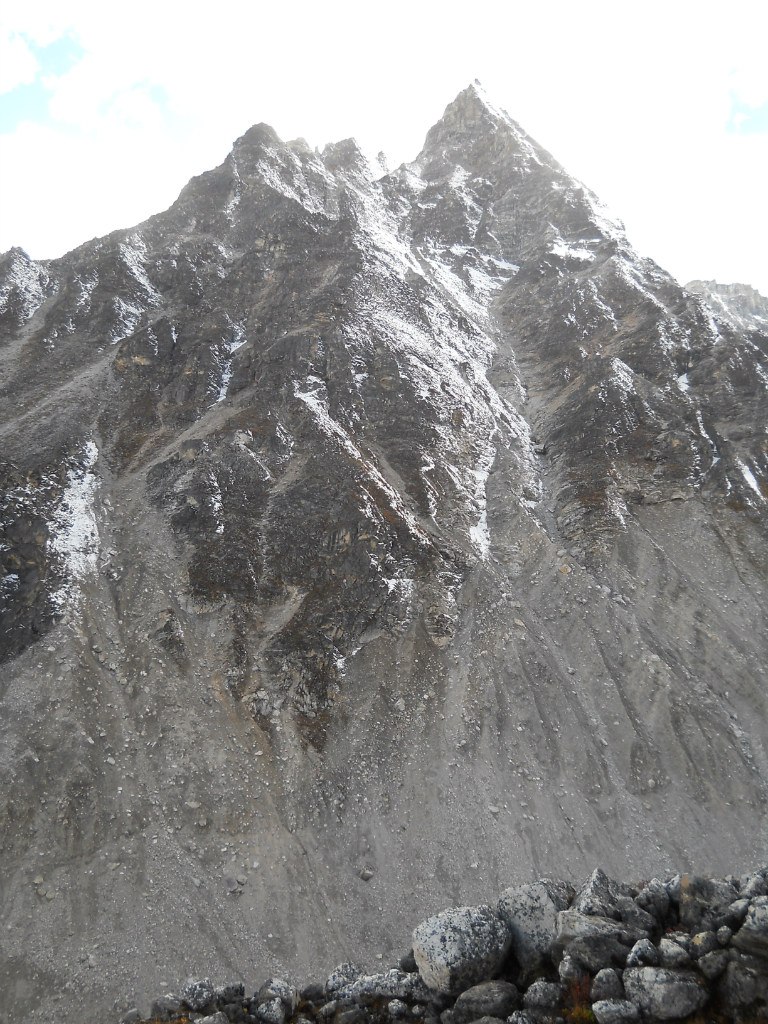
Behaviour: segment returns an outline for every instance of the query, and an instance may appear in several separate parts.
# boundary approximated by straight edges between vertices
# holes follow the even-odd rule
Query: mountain
[[[0,258],[2,525],[0,854],[2,858],[0,975],[8,1012],[26,1020],[79,1020],[82,1005],[112,1013],[192,974],[247,978],[274,970],[317,975],[341,959],[401,953],[412,926],[441,906],[478,901],[544,873],[576,879],[598,863],[623,878],[685,868],[713,872],[751,867],[766,856],[766,555],[768,334],[742,330],[635,250],[598,201],[473,84],[450,104],[413,162],[381,177],[350,139],[316,151],[258,124],[240,137],[222,165],[190,181],[168,211],[46,262],[14,249]]]
[[[756,331],[764,335],[768,329],[768,299],[751,286],[744,284],[721,284],[715,281],[692,281],[685,285],[687,289],[703,297],[710,307],[714,310],[717,317],[727,324],[740,331]]]

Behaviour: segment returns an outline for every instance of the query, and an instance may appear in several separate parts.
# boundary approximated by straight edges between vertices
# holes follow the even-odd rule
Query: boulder
[[[548,957],[551,944],[556,934],[557,914],[567,908],[572,890],[562,882],[543,879],[536,882],[507,889],[502,894],[498,903],[498,914],[509,926],[512,938],[512,948],[524,978],[540,967]]]
[[[649,933],[653,932],[658,927],[658,922],[654,916],[637,905],[634,900],[626,896],[618,896],[614,906],[614,912],[625,925],[632,929]]]
[[[660,966],[667,968],[688,967],[691,963],[691,959],[686,949],[678,943],[667,937],[663,937],[659,942]]]
[[[604,917],[611,917],[618,916],[615,910],[616,901],[621,896],[633,897],[634,893],[631,888],[610,878],[598,867],[592,874],[576,895],[571,908],[585,915],[596,915]]]
[[[324,985],[316,982],[312,982],[304,986],[300,991],[300,998],[302,1001],[316,1005],[320,1005],[326,1001],[326,991]]]
[[[635,1004],[623,999],[607,999],[594,1002],[591,1009],[598,1024],[633,1024],[639,1020],[639,1010]]]
[[[490,979],[497,973],[508,953],[511,943],[511,930],[490,906],[481,905],[477,907],[461,907],[449,909],[421,923],[413,932],[413,948],[420,975],[429,988],[444,994],[457,994],[474,984]]]
[[[741,898],[733,901],[725,911],[724,916],[725,925],[730,927],[734,931],[741,927],[746,917],[750,904],[750,900]]]
[[[764,877],[759,871],[742,877],[741,881],[739,894],[742,898],[751,899],[755,897],[768,895],[768,888]]]
[[[686,1017],[702,1008],[708,997],[708,992],[701,978],[689,970],[676,970],[654,967],[639,967],[629,969],[624,972],[623,981],[627,997],[638,1006],[646,1017],[668,1020]]]
[[[592,983],[590,994],[591,1001],[612,1001],[624,999],[624,989],[623,984],[616,971],[611,968],[602,968],[595,976]]]
[[[353,1006],[338,1013],[335,1019],[335,1024],[365,1024],[368,1018],[365,1010],[359,1006]]]
[[[588,975],[584,968],[567,953],[562,958],[558,966],[558,974],[560,981],[566,984],[572,984],[582,982]]]
[[[407,973],[393,968],[385,973],[374,975],[360,975],[353,982],[336,990],[334,997],[342,1003],[371,1003],[384,999],[415,1000],[413,999],[429,1000],[431,993],[419,973]]]
[[[559,1008],[563,999],[563,985],[539,979],[532,984],[524,994],[523,1001],[525,1009],[535,1011],[553,1011]]]
[[[245,986],[241,983],[235,983],[215,988],[215,999],[219,1005],[227,1004],[240,1003],[245,1000]]]
[[[689,948],[691,957],[695,960],[697,960],[709,953],[720,948],[716,933],[710,930],[698,932],[692,937]]]
[[[408,1015],[408,1005],[400,999],[393,999],[388,1002],[387,1007],[387,1013],[388,1017],[394,1020],[402,1019]]]
[[[732,938],[732,945],[744,952],[763,957],[768,957],[768,897],[763,896],[756,898],[749,907],[743,925]]]
[[[328,999],[332,999],[337,991],[350,984],[363,974],[362,970],[355,964],[348,962],[344,962],[332,970],[327,979],[325,985],[325,992]]]
[[[167,995],[154,1000],[150,1009],[150,1019],[161,1021],[167,1021],[179,1015],[182,1008],[180,999],[173,995]]]
[[[261,1003],[257,1006],[255,1014],[258,1019],[263,1024],[285,1024],[286,1016],[286,1009],[284,1003],[278,996],[274,998]]]
[[[215,998],[215,989],[209,978],[198,979],[190,978],[184,984],[181,991],[181,998],[192,1011],[203,1012],[211,1005]]]
[[[717,919],[723,917],[737,895],[733,885],[724,880],[709,879],[693,875],[681,875],[679,886],[679,909],[680,923],[690,931],[710,930],[715,924],[718,928],[724,921]]]
[[[707,980],[711,981],[720,976],[726,969],[730,958],[727,950],[719,949],[706,954],[699,959],[696,965],[698,970]]]
[[[458,998],[453,1008],[453,1019],[456,1024],[465,1024],[485,1016],[498,1017],[505,1019],[520,1007],[520,993],[515,985],[508,982],[491,980],[472,987],[464,991]]]
[[[626,967],[633,967],[649,965],[656,966],[660,963],[660,956],[659,951],[649,939],[641,939],[636,942],[627,956],[626,963]]]
[[[754,1014],[757,1019],[768,1014],[768,973],[763,960],[744,955],[736,954],[729,962],[718,986],[718,993],[722,1003],[741,1015]]]
[[[670,903],[669,896],[663,882],[656,878],[652,878],[647,884],[635,897],[635,903],[639,908],[652,915],[659,924],[663,924],[667,917]]]
[[[211,1015],[199,1018],[197,1020],[196,1024],[230,1024],[230,1020],[224,1012],[219,1011]]]
[[[585,915],[575,910],[571,909],[558,913],[557,930],[553,948],[555,954],[566,953],[580,965],[591,972],[597,972],[601,967],[613,965],[623,966],[631,943],[644,935],[628,932],[621,922],[595,915]]]
[[[283,1004],[287,1016],[293,1016],[298,1005],[298,992],[291,984],[281,978],[269,978],[260,988],[256,997],[258,1004],[270,1003],[275,999],[279,999]]]

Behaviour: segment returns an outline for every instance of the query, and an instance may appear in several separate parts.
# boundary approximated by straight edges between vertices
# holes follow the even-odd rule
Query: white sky
[[[491,97],[622,218],[635,245],[683,281],[696,277],[751,283],[768,296],[768,205],[764,200],[768,175],[768,4],[763,0],[720,2],[677,0],[465,0],[278,2],[139,0],[118,4],[80,0],[8,0],[0,6],[0,251],[19,244],[37,258],[56,256],[91,237],[134,223],[168,206],[191,176],[221,162],[235,139],[254,123],[266,120],[285,139],[302,136],[315,146],[353,135],[372,154],[383,148],[391,166],[416,155],[430,126],[462,87],[478,77]]]

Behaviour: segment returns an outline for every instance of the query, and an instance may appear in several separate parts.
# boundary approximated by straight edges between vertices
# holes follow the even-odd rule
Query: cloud
[[[8,93],[20,86],[31,84],[36,78],[39,68],[38,62],[24,39],[17,35],[10,33],[0,37],[0,95]]]

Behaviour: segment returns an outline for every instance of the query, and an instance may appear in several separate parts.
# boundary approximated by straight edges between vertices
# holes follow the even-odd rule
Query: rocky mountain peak
[[[221,165],[190,181],[170,210],[42,264],[14,252],[0,259],[0,659],[5,785],[0,792],[0,853],[15,884],[4,896],[0,977],[13,976],[33,948],[53,978],[70,978],[64,893],[79,893],[78,919],[106,964],[87,979],[112,1006],[126,932],[142,935],[135,966],[149,989],[197,964],[296,963],[300,974],[389,942],[403,916],[541,874],[586,870],[595,861],[648,878],[671,862],[729,867],[765,859],[759,827],[768,779],[765,726],[767,463],[768,338],[717,319],[708,305],[635,250],[595,197],[472,87],[451,104],[415,161],[379,178],[350,140],[316,152],[258,125],[244,134]],[[181,914],[191,927],[168,931]]]
[[[428,132],[423,149],[416,160],[427,179],[437,177],[457,163],[474,173],[492,174],[502,169],[505,175],[520,173],[544,162],[554,164],[550,156],[538,147],[510,117],[491,103],[479,83],[474,82],[461,92],[447,107],[442,117]]]

